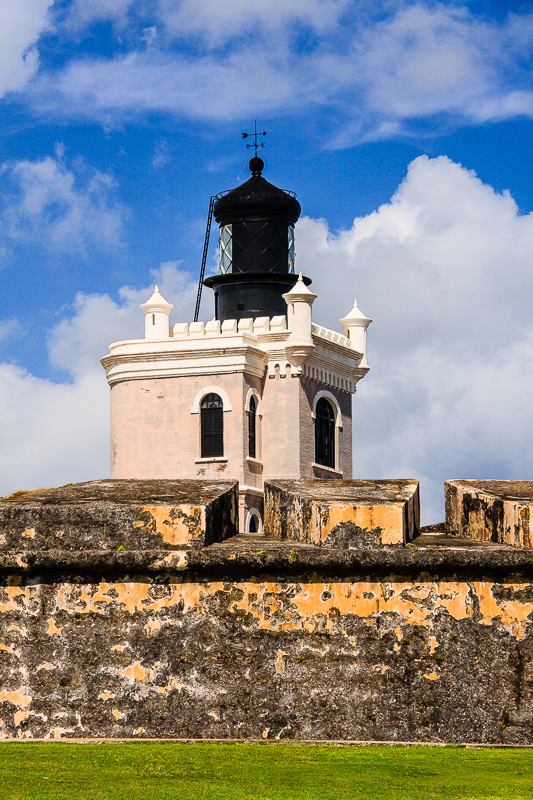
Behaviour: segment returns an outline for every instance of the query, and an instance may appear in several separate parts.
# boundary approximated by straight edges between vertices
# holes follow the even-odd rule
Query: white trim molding
[[[256,409],[256,413],[258,416],[262,416],[262,405],[261,396],[255,388],[249,388],[246,398],[245,405],[245,411],[249,411],[250,409],[249,407],[250,399],[253,395],[256,400],[257,404]]]
[[[223,412],[231,411],[232,409],[227,393],[221,388],[217,386],[205,386],[195,396],[191,409],[191,414],[200,414],[200,405],[203,398],[208,394],[213,393],[219,395],[223,403]]]
[[[333,405],[335,412],[335,424],[337,428],[343,428],[342,416],[339,404],[337,399],[329,390],[320,390],[314,395],[312,414],[312,419],[316,418],[316,407],[319,400],[323,397],[330,401]]]
[[[256,517],[258,523],[257,527],[258,527],[257,533],[263,533],[263,523],[260,512],[257,508],[251,508],[247,514],[245,525],[245,531],[249,533],[249,528],[252,517]]]
[[[333,468],[313,462],[312,461],[311,465],[313,469],[322,470],[334,474],[338,476],[343,477],[343,472],[337,468]]]
[[[250,486],[243,484],[239,484],[239,490],[238,488],[239,495],[243,495],[250,494],[259,497],[263,498],[264,494],[264,490],[259,488]]]

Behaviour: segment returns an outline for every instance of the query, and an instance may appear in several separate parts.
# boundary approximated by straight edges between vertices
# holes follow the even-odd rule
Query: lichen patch
[[[48,634],[49,636],[56,635],[60,635],[62,631],[62,627],[58,627],[52,617],[48,621]]]
[[[145,668],[141,666],[140,662],[137,661],[119,672],[131,682],[146,682],[153,679],[154,675],[154,671],[151,669]]]

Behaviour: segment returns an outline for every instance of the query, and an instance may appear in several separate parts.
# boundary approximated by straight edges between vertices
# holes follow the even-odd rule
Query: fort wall
[[[226,543],[187,553],[150,550],[45,554],[21,562],[3,557],[0,597],[2,636],[0,648],[0,737],[41,738],[81,737],[284,738],[509,743],[533,743],[533,652],[533,567],[521,554],[479,550],[461,554],[384,549],[375,555],[317,551],[301,545],[273,549],[247,543],[245,548]]]
[[[304,541],[236,534],[237,485],[162,481],[110,481],[6,498],[0,505],[2,538],[0,557],[0,738],[120,737],[314,739],[470,742],[533,744],[533,561],[530,550],[489,543],[462,544],[460,539],[420,536],[405,546],[316,546]]]

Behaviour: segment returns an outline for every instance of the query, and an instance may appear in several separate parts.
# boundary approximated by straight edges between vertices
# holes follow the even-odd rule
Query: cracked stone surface
[[[395,545],[402,546],[419,535],[420,524],[419,493],[417,480],[274,480],[265,483],[265,528],[270,535],[282,539],[295,539],[328,548],[345,548],[378,547],[384,545]]]
[[[450,480],[445,482],[445,502],[446,530],[449,535],[472,538],[484,542],[493,542],[519,547],[533,548],[533,481],[463,480]]]
[[[200,547],[168,544],[161,535],[132,528],[125,545],[117,545],[120,523],[102,527],[87,546],[87,527],[72,524],[67,545],[44,513],[63,504],[42,502],[53,494],[0,502],[6,508],[26,507],[42,525],[34,537],[9,535],[9,546],[0,545],[0,738],[129,738],[294,739],[465,742],[533,744],[533,558],[530,549],[448,535],[436,529],[422,534],[407,545],[319,546],[294,539],[241,534]],[[94,500],[94,484],[82,484],[87,509],[97,502],[127,507],[172,506],[164,486],[140,497],[132,481],[119,496],[103,486],[104,500]],[[193,497],[196,507],[236,492],[234,485],[217,486]],[[80,493],[67,486],[66,507],[81,510]],[[0,530],[4,534],[14,518],[6,516]]]
[[[238,530],[238,498],[236,482],[193,480],[128,480],[110,479],[30,492],[18,492],[0,499],[0,547],[5,550],[98,549],[168,548],[201,547],[234,535]]]

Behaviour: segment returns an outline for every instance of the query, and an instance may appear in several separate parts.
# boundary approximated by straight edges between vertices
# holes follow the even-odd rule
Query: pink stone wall
[[[231,478],[243,481],[243,456],[242,437],[243,413],[243,380],[240,374],[214,376],[193,376],[125,381],[114,385],[111,390],[111,478]],[[224,412],[224,455],[227,461],[198,462],[200,455],[200,415],[190,411],[198,391],[210,386],[218,386],[227,393],[232,409]]]
[[[262,443],[263,437],[263,424],[262,413],[263,409],[261,403],[260,414],[258,409],[256,417],[256,460],[250,460],[248,456],[249,452],[248,441],[248,416],[246,412],[243,413],[242,439],[243,453],[243,467],[244,481],[245,485],[257,488],[262,489],[263,483]],[[243,379],[242,407],[244,410],[249,390],[253,389],[262,399],[264,387],[264,380],[251,375],[244,374]]]
[[[291,376],[290,366],[281,361],[280,368],[275,377],[267,377],[264,388],[263,405],[263,445],[264,479],[283,478],[300,478],[299,438],[300,434],[299,417],[299,378]]]

